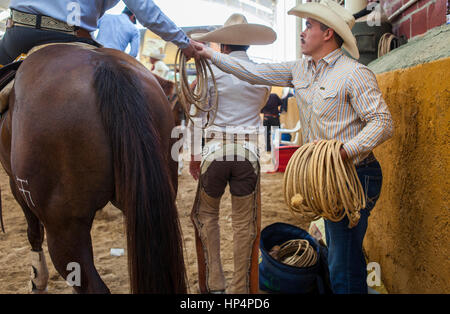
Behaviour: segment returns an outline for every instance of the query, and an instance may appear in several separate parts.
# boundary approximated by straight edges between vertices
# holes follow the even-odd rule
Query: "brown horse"
[[[176,126],[180,126],[182,123],[182,116],[184,120],[184,114],[185,114],[183,106],[180,100],[176,91],[175,83],[171,81],[167,80],[155,75],[164,92],[168,98],[174,121]]]
[[[177,128],[172,134],[172,138],[176,140],[182,140],[183,145],[175,147],[179,149],[177,153],[178,155],[178,175],[182,175],[183,161],[183,148],[187,145],[185,136],[187,135],[186,130],[186,117],[183,105],[178,95],[176,90],[176,86],[174,82],[166,80],[156,75],[155,75],[162,88],[164,92],[168,98],[174,122]]]
[[[182,125],[182,120],[186,120],[183,106],[179,98],[175,92],[170,99],[169,97],[169,100],[173,117],[176,126],[178,126]]]
[[[51,259],[59,274],[66,279],[73,274],[69,265],[79,264],[80,279],[74,288],[77,293],[108,293],[108,289],[100,277],[94,265],[90,231],[96,212],[110,201],[124,213],[127,229],[127,249],[131,291],[135,293],[186,293],[186,277],[182,246],[181,233],[175,201],[177,185],[177,164],[170,156],[171,139],[170,134],[174,125],[167,99],[154,76],[136,60],[123,53],[109,49],[85,49],[77,46],[57,45],[43,48],[28,57],[19,68],[10,98],[10,108],[1,120],[1,133],[0,160],[9,176],[12,192],[24,211],[28,224],[28,237],[33,252],[41,252],[45,229]],[[41,265],[35,266],[34,287],[43,290],[46,285],[45,270],[40,275],[44,261],[40,260]]]

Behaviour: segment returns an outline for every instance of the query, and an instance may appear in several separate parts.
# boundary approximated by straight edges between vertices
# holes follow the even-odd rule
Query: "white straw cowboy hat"
[[[277,36],[272,28],[258,24],[249,24],[245,16],[236,13],[230,16],[225,23],[223,27],[205,34],[200,33],[192,34],[191,38],[198,41],[205,42],[212,42],[231,45],[264,45],[273,43],[276,40]]]
[[[163,48],[158,48],[160,49],[155,49],[151,51],[149,56],[152,58],[159,60],[163,60],[166,56],[163,52]]]
[[[302,18],[311,18],[320,22],[331,28],[342,38],[344,42],[342,46],[345,50],[349,52],[352,57],[359,60],[359,53],[354,35],[352,34],[351,30],[355,23],[355,17],[346,9],[333,0],[321,0],[319,3],[315,2],[311,2],[299,5],[288,11],[288,15],[295,15]]]

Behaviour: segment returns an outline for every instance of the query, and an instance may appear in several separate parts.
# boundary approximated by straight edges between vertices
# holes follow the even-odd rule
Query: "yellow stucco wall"
[[[381,164],[383,172],[383,185],[380,198],[369,219],[369,226],[364,245],[371,261],[380,263],[383,282],[390,293],[450,293],[450,209],[449,202],[450,180],[450,58],[446,58],[405,69],[388,72],[377,75],[377,80],[394,119],[395,133],[392,139],[375,149],[375,153]]]

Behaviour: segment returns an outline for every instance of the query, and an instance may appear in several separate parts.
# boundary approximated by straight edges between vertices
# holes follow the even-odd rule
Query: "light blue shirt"
[[[23,12],[29,13],[46,15],[69,24],[75,25],[92,32],[97,29],[97,22],[104,14],[108,10],[118,4],[120,0],[21,0],[11,0],[10,7]],[[189,40],[185,33],[172,22],[155,4],[152,0],[123,0],[127,7],[134,13],[141,24],[152,31],[166,41],[172,42],[181,48],[186,48],[189,44]],[[82,14],[75,14],[78,12]]]
[[[136,57],[139,51],[140,39],[140,33],[136,26],[131,21],[128,15],[121,13],[123,14],[115,15],[106,14],[99,19],[98,26],[99,31],[96,40],[106,48],[111,48],[124,51],[127,47],[129,43],[131,45],[130,56]]]

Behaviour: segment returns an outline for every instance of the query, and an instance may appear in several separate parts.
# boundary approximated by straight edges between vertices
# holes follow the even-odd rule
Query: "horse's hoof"
[[[31,279],[28,286],[30,295],[31,294],[48,294],[48,290],[47,287],[44,289],[37,289],[35,285]]]

